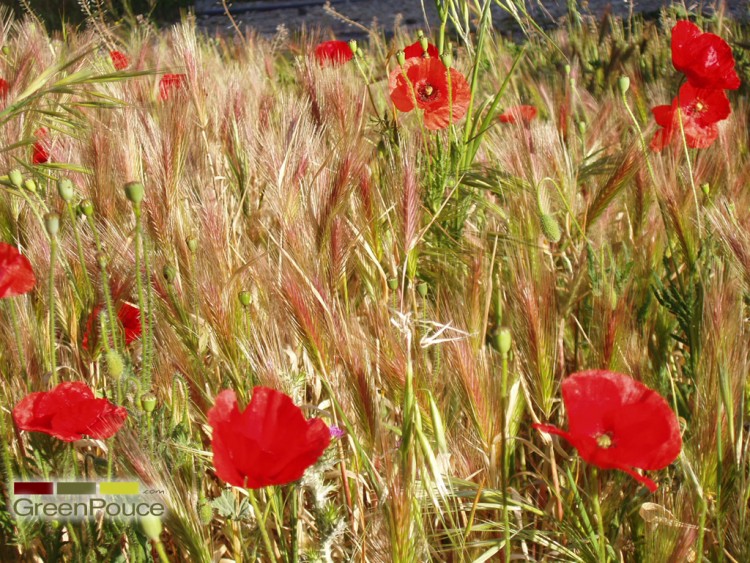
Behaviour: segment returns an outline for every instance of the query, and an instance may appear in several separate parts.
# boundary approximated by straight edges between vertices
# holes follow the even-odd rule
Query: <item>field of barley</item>
[[[421,33],[373,28],[359,42],[311,29],[264,38],[248,30],[216,35],[199,31],[189,14],[177,25],[159,27],[143,17],[107,13],[106,3],[84,1],[86,23],[51,31],[31,12],[22,17],[0,12],[0,562],[485,562],[750,562],[750,131],[750,28],[719,10],[704,15],[672,5],[656,20],[587,16],[573,3],[557,29],[543,29],[528,17],[522,0],[435,0],[441,24]],[[72,513],[63,507],[85,491],[98,491],[108,508]],[[492,5],[514,16],[519,33],[502,33],[492,26]]]

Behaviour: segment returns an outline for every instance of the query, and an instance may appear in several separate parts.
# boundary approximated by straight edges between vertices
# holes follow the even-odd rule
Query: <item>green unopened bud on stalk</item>
[[[626,94],[629,89],[630,85],[630,80],[628,76],[621,76],[618,81],[618,84],[620,91],[623,96]]]
[[[358,53],[358,44],[356,40],[353,39],[348,42],[350,48],[352,52],[355,57]]]
[[[243,291],[239,292],[238,297],[240,302],[243,307],[248,307],[252,302],[252,294],[248,291]]]
[[[142,202],[144,195],[145,189],[142,183],[138,182],[129,182],[125,185],[124,189],[127,199],[137,206]]]
[[[502,355],[507,355],[510,351],[512,342],[512,338],[510,329],[506,327],[503,327],[498,330],[497,335],[497,341],[498,349]]]
[[[542,232],[549,242],[556,243],[561,239],[562,235],[561,229],[557,221],[553,215],[546,213],[542,213],[540,216],[540,224]]]
[[[398,283],[398,279],[394,277],[395,278],[390,278],[388,281],[388,285],[389,289],[393,291],[397,289],[399,285]]]
[[[450,48],[445,50],[446,51],[442,54],[441,54],[440,58],[446,68],[449,69],[452,67],[452,53]]]
[[[420,282],[417,286],[417,291],[419,295],[423,298],[425,298],[428,292],[428,284],[425,282]]]
[[[571,68],[569,64],[565,64],[567,65],[564,65],[564,70],[565,74],[569,76],[571,72]]]
[[[152,515],[141,517],[141,526],[146,536],[151,540],[155,542],[160,542],[160,536],[163,528],[161,520],[159,517]]]
[[[705,182],[700,185],[700,187],[703,193],[706,197],[710,197],[710,184],[707,182]]]
[[[50,237],[55,237],[59,230],[59,214],[53,212],[49,213],[44,216],[45,222],[45,227]]]
[[[190,252],[195,253],[197,250],[198,246],[198,242],[197,238],[193,237],[189,237],[186,239],[186,243]]]
[[[209,502],[205,499],[199,504],[198,511],[201,523],[205,525],[209,525],[213,519],[213,508]]]
[[[586,133],[587,127],[586,123],[584,121],[580,121],[578,122],[577,123],[577,127],[580,134],[583,135]]]
[[[73,184],[71,180],[67,178],[60,178],[57,183],[58,194],[64,201],[69,202],[73,199],[74,195],[74,188]]]
[[[423,33],[419,38],[419,42],[421,47],[422,47],[423,52],[423,56],[427,56],[429,46],[429,42],[427,38]]]
[[[105,355],[105,361],[109,375],[115,380],[119,380],[124,372],[124,364],[121,355],[114,349],[109,349]]]
[[[406,60],[404,50],[400,50],[396,53],[396,57],[399,65],[402,66],[404,65]]]
[[[19,169],[15,169],[10,171],[9,175],[9,179],[13,186],[14,186],[18,189],[22,188],[23,182],[23,176]]]
[[[23,188],[32,193],[36,193],[37,189],[36,182],[32,179],[26,179],[23,183]]]
[[[176,269],[170,264],[166,264],[163,269],[163,276],[167,283],[172,284],[176,277]]]
[[[87,217],[93,216],[94,210],[93,204],[90,199],[86,199],[80,202],[79,207],[80,211]]]
[[[108,260],[107,256],[103,253],[97,253],[96,256],[97,264],[99,265],[100,269],[104,270],[107,266],[108,262]]]

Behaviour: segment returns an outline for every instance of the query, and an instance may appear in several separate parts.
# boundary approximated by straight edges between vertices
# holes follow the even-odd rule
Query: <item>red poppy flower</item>
[[[29,260],[23,255],[13,246],[4,242],[0,242],[0,298],[12,297],[28,293],[35,285],[36,279]]]
[[[686,83],[680,88],[679,96],[674,99],[671,106],[667,105],[657,106],[651,110],[657,124],[664,128],[656,132],[650,144],[652,150],[660,151],[666,146],[670,144],[675,135],[679,135],[680,130],[679,119],[681,118],[687,144],[690,148],[705,148],[711,145],[718,136],[718,128],[716,123],[727,118],[731,113],[729,101],[724,91],[720,89],[702,89],[693,87],[690,83]],[[676,112],[680,108],[680,115]]]
[[[141,334],[142,330],[140,319],[140,309],[124,301],[117,311],[118,320],[124,331],[125,344],[128,345],[138,338]],[[94,323],[103,309],[103,305],[97,305],[92,312],[87,322],[86,331],[83,336],[82,345],[84,349],[89,350],[89,340],[94,338],[95,332]]]
[[[700,28],[687,20],[677,22],[673,28],[671,43],[673,64],[675,68],[686,75],[690,84],[697,88],[736,89],[740,87],[740,80],[734,68],[735,62],[730,46],[720,37],[714,34],[701,32]]]
[[[520,123],[528,124],[536,117],[538,112],[535,106],[529,105],[518,105],[508,109],[497,118],[504,123],[509,123],[513,124]]]
[[[424,55],[424,51],[420,42],[421,41],[417,41],[412,44],[406,47],[405,47],[403,51],[406,59],[417,58],[422,58]],[[432,58],[439,59],[439,52],[436,46],[430,43],[428,43],[427,55]]]
[[[33,164],[40,164],[47,163],[50,159],[50,154],[51,142],[49,138],[47,129],[43,127],[34,132],[37,140],[33,145],[33,155],[32,160]]]
[[[335,40],[331,40],[318,44],[315,49],[315,58],[321,66],[337,66],[345,63],[351,60],[354,56],[348,42]]]
[[[165,74],[160,78],[159,87],[160,99],[164,101],[168,100],[172,92],[184,88],[188,77],[184,74]]]
[[[427,129],[434,130],[442,129],[459,120],[466,114],[470,98],[470,88],[464,76],[453,68],[449,70],[451,87],[449,92],[448,81],[448,70],[438,58],[417,58],[406,59],[405,64],[392,72],[389,79],[389,87],[391,99],[399,111],[408,112],[417,107],[424,110],[424,124]]]
[[[4,99],[5,98],[6,98],[9,93],[10,88],[9,84],[5,79],[1,78],[0,78],[0,98]]]
[[[16,426],[21,430],[45,433],[67,442],[79,440],[85,435],[98,439],[104,439],[112,436],[122,427],[127,415],[126,409],[115,405],[106,399],[96,399],[91,389],[82,382],[63,382],[49,392],[38,392],[29,394],[14,407],[12,414]]]
[[[130,64],[128,57],[122,52],[117,50],[114,50],[109,53],[112,62],[115,69],[119,71],[127,69]]]
[[[272,485],[280,485],[292,482],[301,478],[305,470],[316,462],[328,446],[331,439],[330,430],[323,421],[316,418],[306,421],[300,408],[295,405],[290,397],[278,391],[264,387],[255,387],[250,402],[244,411],[239,411],[234,390],[223,390],[216,398],[215,403],[208,413],[208,420],[213,429],[212,441],[213,461],[217,476],[226,482],[236,486],[254,489]]]
[[[637,473],[632,469],[656,470],[664,468],[673,462],[680,453],[682,444],[677,417],[662,396],[627,375],[601,370],[590,370],[573,374],[562,382],[562,396],[568,414],[569,430],[565,431],[550,425],[534,424],[537,429],[564,437],[578,450],[580,457],[587,462],[603,469],[618,469],[626,472],[654,492],[658,486],[650,479]]]

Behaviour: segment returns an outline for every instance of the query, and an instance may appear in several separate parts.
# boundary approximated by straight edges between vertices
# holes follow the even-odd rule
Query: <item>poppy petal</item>
[[[354,55],[348,42],[337,40],[332,40],[318,44],[315,49],[315,58],[321,66],[337,66],[345,63],[351,60]]]
[[[419,40],[409,45],[403,49],[404,55],[407,60],[413,58],[422,58],[425,52]],[[439,52],[436,46],[428,42],[427,56],[434,58],[439,58]]]
[[[0,242],[0,298],[4,298],[18,296],[27,293],[33,289],[36,279],[29,260],[23,255],[13,246],[4,242]]]
[[[285,484],[299,479],[307,468],[316,462],[330,442],[330,431],[325,423],[319,419],[306,420],[301,411],[286,394],[266,387],[256,387],[248,405],[243,412],[239,412],[235,393],[229,389],[218,394],[215,403],[208,413],[208,420],[213,429],[212,448],[214,455],[214,466],[218,477],[231,484],[251,488]]]

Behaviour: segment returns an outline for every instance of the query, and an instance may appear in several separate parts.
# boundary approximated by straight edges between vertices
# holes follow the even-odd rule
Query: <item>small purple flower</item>
[[[345,431],[338,427],[339,426],[331,425],[329,428],[331,438],[335,439],[339,439],[343,437],[345,435]]]

